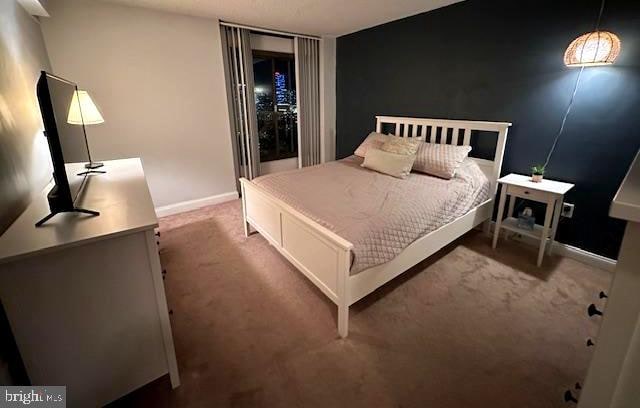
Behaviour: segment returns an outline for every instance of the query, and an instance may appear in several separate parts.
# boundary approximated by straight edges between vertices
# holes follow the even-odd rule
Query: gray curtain
[[[299,163],[300,167],[304,167],[319,164],[321,160],[320,118],[319,61],[319,40],[306,38],[296,37],[295,42],[297,97],[298,113]]]
[[[227,93],[227,99],[229,107],[230,121],[236,178],[244,177],[252,180],[259,175],[259,167],[260,161],[254,88],[253,64],[249,30],[226,26],[221,26],[221,34]],[[238,181],[238,190],[240,190]]]

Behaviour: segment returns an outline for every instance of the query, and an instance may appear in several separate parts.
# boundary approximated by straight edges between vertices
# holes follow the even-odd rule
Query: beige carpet
[[[488,238],[474,231],[351,307],[349,337],[343,341],[337,337],[336,307],[258,234],[244,238],[239,200],[161,220],[161,260],[168,272],[166,286],[182,386],[171,392],[167,376],[118,401],[120,406],[189,407],[446,407],[537,408],[566,406],[561,397],[564,389],[583,379],[593,350],[585,346],[585,339],[596,334],[598,321],[586,317],[586,306],[597,298],[598,291],[607,288],[612,275],[569,259],[556,257],[546,258],[543,268],[535,268],[535,249],[504,241],[493,252]]]

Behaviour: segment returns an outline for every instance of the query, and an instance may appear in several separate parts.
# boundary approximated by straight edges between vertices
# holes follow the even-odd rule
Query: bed
[[[353,156],[337,161],[257,178],[252,181],[241,179],[244,224],[247,237],[255,229],[338,306],[338,332],[342,338],[348,335],[348,312],[351,305],[483,222],[485,233],[489,228],[508,130],[511,123],[376,116],[376,132],[382,132],[384,128],[401,137],[420,137],[431,143],[470,145],[473,137],[481,137],[496,147],[492,160],[468,157],[450,181],[414,172],[406,179],[397,179],[362,168],[360,158]]]

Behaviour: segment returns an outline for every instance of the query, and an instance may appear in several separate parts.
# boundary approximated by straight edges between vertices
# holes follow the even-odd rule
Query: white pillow
[[[454,176],[456,171],[468,155],[471,150],[471,146],[463,146],[429,143],[425,142],[420,145],[416,154],[416,159],[413,166],[413,170],[429,174],[446,179],[450,179]]]
[[[393,153],[374,148],[369,148],[366,153],[364,160],[361,166],[384,174],[403,179],[407,177],[411,171],[414,161],[416,157],[415,154],[408,155],[404,154]]]
[[[365,158],[368,149],[373,148],[381,148],[384,143],[392,136],[390,136],[375,132],[371,132],[355,151],[354,155]]]

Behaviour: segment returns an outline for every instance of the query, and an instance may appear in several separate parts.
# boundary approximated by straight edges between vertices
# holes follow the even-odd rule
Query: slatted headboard
[[[376,116],[376,132],[382,133],[383,125],[393,125],[395,135],[402,137],[421,137],[426,141],[432,143],[459,145],[470,145],[472,131],[479,131],[494,132],[498,134],[494,160],[473,158],[491,181],[493,194],[497,192],[497,180],[500,175],[508,129],[512,124],[507,122],[494,122],[419,118],[384,116]]]

